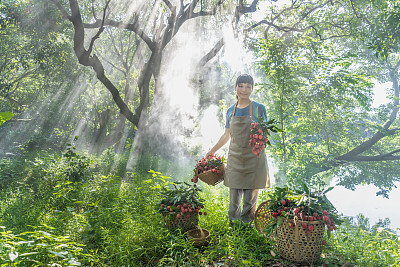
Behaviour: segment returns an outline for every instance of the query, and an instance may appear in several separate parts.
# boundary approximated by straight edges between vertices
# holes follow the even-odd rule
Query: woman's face
[[[252,91],[252,85],[248,83],[239,83],[236,87],[236,92],[239,99],[249,99],[250,95]]]

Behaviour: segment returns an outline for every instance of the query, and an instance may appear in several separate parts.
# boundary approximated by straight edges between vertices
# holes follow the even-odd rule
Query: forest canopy
[[[283,132],[274,136],[270,153],[278,166],[277,182],[306,180],[310,182],[335,178],[344,186],[351,188],[358,184],[374,184],[380,188],[379,194],[386,196],[400,176],[399,76],[400,1],[315,0],[311,1],[223,1],[174,1],[164,0],[142,1],[111,1],[59,0],[43,1],[5,0],[0,3],[0,44],[2,48],[0,62],[0,114],[14,114],[13,118],[1,115],[0,142],[1,156],[18,155],[22,150],[62,149],[77,135],[80,148],[94,154],[101,154],[111,149],[117,153],[154,154],[173,161],[183,157],[195,157],[204,152],[193,140],[200,135],[201,118],[209,107],[218,106],[221,121],[226,108],[235,101],[233,90],[234,78],[240,72],[249,72],[256,77],[255,99],[266,106],[269,117],[277,119]],[[391,86],[378,94],[387,95],[388,101],[377,107],[372,105],[374,97],[373,90],[376,84],[387,84]],[[234,65],[225,59],[233,44],[239,44],[240,64]]]

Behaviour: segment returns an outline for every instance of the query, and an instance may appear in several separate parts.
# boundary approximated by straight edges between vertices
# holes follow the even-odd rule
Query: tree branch
[[[168,0],[163,0],[163,1],[171,11],[174,9],[176,8],[171,4],[172,3]]]
[[[307,29],[312,27],[310,26],[303,29],[291,27],[285,26],[281,26],[277,25],[272,22],[266,20],[262,20],[244,30],[247,32],[263,24],[265,24],[271,27],[273,27],[277,29],[279,31],[290,32],[294,31],[295,32],[303,32]]]
[[[244,1],[242,0],[240,0],[238,4],[235,9],[235,23],[236,25],[239,21],[240,17],[244,14],[248,13],[252,13],[256,11],[256,7],[258,3],[259,0],[253,0],[253,2],[249,5],[248,6],[244,5]]]
[[[324,7],[328,4],[332,4],[337,3],[330,0],[328,0],[310,9],[303,13],[296,23],[291,26],[281,26],[276,24],[275,21],[281,17],[285,13],[294,9],[295,9],[293,1],[292,5],[282,10],[269,21],[265,19],[258,22],[245,29],[244,31],[247,32],[259,26],[264,24],[268,25],[268,26],[264,33],[265,38],[267,38],[270,28],[273,27],[279,31],[288,32],[304,32],[312,27],[321,40],[325,40],[336,37],[344,37],[350,35],[338,35],[332,36],[325,38],[318,34],[317,30],[311,25],[303,28],[295,27],[298,25],[307,17],[316,10]],[[337,27],[337,25],[331,25]]]
[[[22,107],[23,105],[23,104],[16,100],[12,98],[8,95],[5,96],[0,94],[0,98],[1,97],[10,101],[17,105],[17,106]]]
[[[96,20],[97,20],[97,16],[94,6],[94,0],[92,0],[92,10],[93,16],[95,19]]]
[[[367,17],[363,16],[360,16],[356,10],[355,6],[354,5],[353,0],[350,0],[351,6],[353,11],[357,18],[363,20],[369,24],[370,25],[372,25],[370,21],[369,21]]]
[[[198,2],[198,0],[193,0],[192,2],[184,13],[182,17],[179,18],[180,21],[179,26],[177,29],[186,21],[194,18],[206,16],[215,15],[220,5],[221,6],[224,2],[226,0],[219,0],[212,9],[213,10],[207,11],[194,12],[194,9]]]
[[[101,25],[113,27],[121,29],[124,29],[135,32],[147,45],[152,52],[155,48],[155,44],[148,35],[145,34],[143,30],[140,29],[137,21],[134,22],[136,23],[132,23],[128,24],[123,22],[119,22],[109,19],[104,20],[104,24],[102,20],[97,20],[96,22],[92,23],[85,23],[83,24],[84,28],[97,28],[101,27]]]
[[[114,68],[119,71],[123,74],[126,75],[126,71],[123,70],[125,69],[120,68],[117,66],[112,62],[106,58],[100,55],[100,58],[109,64]]]
[[[40,66],[35,66],[34,68],[30,69],[30,70],[25,72],[21,75],[12,81],[11,82],[10,84],[18,83],[20,81],[36,71],[39,67]]]
[[[137,52],[141,49],[140,48],[141,43],[139,37],[138,39],[135,33],[134,37],[134,41],[133,41],[135,45],[135,49],[134,50],[130,50],[126,53],[128,53],[128,56],[126,58],[127,64],[129,69],[131,69],[132,66],[134,66],[134,61],[133,61]],[[130,60],[129,57],[129,52],[132,51],[131,53]],[[129,49],[128,47],[127,49]]]
[[[400,152],[400,149],[398,149],[391,152],[385,154],[373,156],[359,156],[357,155],[353,156],[343,157],[342,156],[341,161],[350,162],[368,162],[379,161],[383,161],[400,160],[400,154],[399,156],[393,155]]]
[[[223,38],[221,38],[207,54],[202,57],[202,58],[197,65],[197,69],[201,68],[202,67],[209,61],[218,54],[218,53],[222,48],[224,46],[225,42]],[[243,0],[241,0],[239,4],[236,8],[236,15],[235,13],[236,23],[237,23],[240,18],[240,16],[246,13],[248,13],[255,12],[258,1],[259,0],[255,0],[248,6],[243,5]],[[215,11],[218,5],[222,4],[223,2],[224,1],[220,1],[214,8],[213,11]]]
[[[136,114],[134,115],[126,104],[121,97],[119,92],[118,90],[111,81],[107,78],[105,74],[104,69],[100,61],[95,54],[92,58],[92,62],[91,67],[95,70],[97,78],[102,82],[109,91],[120,110],[120,113],[124,115],[128,120],[138,127],[139,123],[140,116]]]
[[[118,58],[123,65],[124,69],[125,67],[126,72],[121,69],[117,68],[119,67],[114,66],[114,64],[110,63],[111,64],[116,68],[126,75],[129,68],[126,61],[125,62],[122,55],[119,51],[115,42],[114,36],[111,34],[109,34],[111,41],[113,45],[114,51],[117,55]],[[122,47],[121,48],[122,50]]]
[[[222,37],[209,52],[205,55],[202,58],[197,65],[197,69],[201,68],[202,67],[210,60],[220,51],[224,44],[224,40]]]
[[[393,130],[389,130],[389,127],[392,125],[396,118],[399,110],[399,86],[398,81],[396,76],[397,70],[398,69],[392,69],[389,76],[390,76],[393,83],[394,93],[395,91],[394,105],[393,109],[388,119],[382,126],[383,130],[384,130],[389,133],[394,134],[398,129]],[[369,149],[375,144],[382,138],[387,135],[385,132],[377,131],[370,139],[366,141],[347,153],[341,156],[342,157],[354,156],[360,154],[365,151]]]
[[[350,151],[342,155],[337,157],[336,159],[340,161],[343,160],[347,161],[348,158],[353,158],[362,153],[368,150],[374,145],[381,139],[389,134],[391,135],[395,133],[399,129],[395,129],[393,130],[388,130],[386,134],[380,131],[374,134],[371,138],[364,142],[359,145]]]
[[[121,97],[118,90],[110,80],[106,77],[105,73],[104,68],[98,57],[95,55],[91,56],[89,51],[85,50],[84,43],[85,34],[79,6],[76,0],[69,0],[72,14],[70,20],[74,27],[74,51],[77,57],[80,64],[84,66],[89,66],[93,68],[96,73],[97,77],[110,92],[121,113],[131,122],[135,125],[138,126],[140,115],[137,114],[135,115],[131,112],[128,106],[124,102]]]
[[[324,38],[318,31],[315,27],[315,25],[311,25],[313,26],[309,26],[315,31],[315,33],[321,41],[329,40],[330,39],[334,38],[349,37],[353,35],[349,34],[337,35],[332,35]]]
[[[192,12],[191,16],[188,18],[191,19],[198,17],[205,16],[215,15],[219,6],[223,4],[224,0],[219,0],[215,5],[212,10],[208,11]]]
[[[54,4],[60,11],[62,13],[62,17],[65,19],[70,19],[70,16],[66,10],[59,2],[60,1],[55,0],[51,0]]]
[[[398,69],[400,66],[400,59],[396,64],[394,68],[394,69]]]
[[[100,27],[98,31],[93,37],[91,40],[88,50],[88,53],[91,54],[95,40],[99,38],[101,34],[104,30],[104,24],[102,23],[101,27]],[[111,0],[108,0],[103,11],[103,17],[102,22],[103,22],[104,22],[106,15],[106,11],[109,4]]]

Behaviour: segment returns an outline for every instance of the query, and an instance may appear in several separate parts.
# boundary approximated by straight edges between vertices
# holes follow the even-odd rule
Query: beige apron
[[[261,153],[259,158],[254,154],[252,152],[252,148],[249,144],[250,136],[250,130],[252,119],[252,103],[250,100],[249,111],[250,116],[234,116],[235,114],[237,103],[234,108],[233,114],[231,119],[229,131],[231,136],[231,140],[229,148],[226,171],[225,172],[224,185],[230,188],[241,189],[260,189],[269,187],[270,185],[268,173],[268,167],[264,149]]]

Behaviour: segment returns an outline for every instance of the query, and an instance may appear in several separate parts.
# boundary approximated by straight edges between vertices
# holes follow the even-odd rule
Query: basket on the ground
[[[262,202],[258,207],[256,211],[255,216],[254,222],[256,230],[258,231],[264,235],[267,235],[264,231],[273,219],[272,212],[269,208],[268,206],[270,202],[269,200]]]
[[[216,170],[220,170],[220,173],[213,172],[210,170],[201,173],[197,173],[198,178],[204,182],[210,185],[214,186],[219,183],[223,181],[224,179],[225,168],[224,163],[216,168]]]
[[[193,245],[198,246],[208,245],[208,244],[210,240],[210,234],[208,230],[201,228],[196,228],[198,229],[193,229],[188,231],[187,234],[188,238],[192,241],[193,241]]]
[[[194,212],[187,212],[183,213],[178,217],[177,218],[177,213],[173,212],[168,212],[170,213],[163,213],[163,216],[165,224],[167,228],[172,230],[176,229],[180,229],[184,232],[188,231],[189,230],[197,228],[198,224],[199,218],[198,219],[199,214]]]
[[[293,228],[290,228],[288,222],[284,222],[277,228],[277,251],[282,257],[290,261],[300,263],[307,263],[309,266],[319,260],[322,251],[325,227],[322,221],[307,221],[306,223],[313,226],[312,232],[308,233],[303,229],[302,225],[303,221],[297,221]]]

